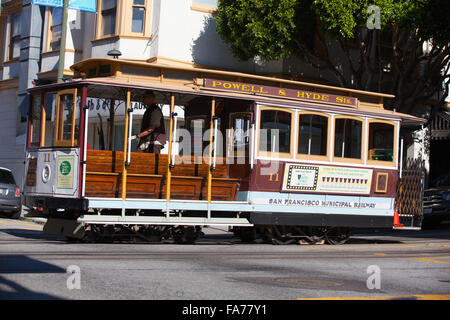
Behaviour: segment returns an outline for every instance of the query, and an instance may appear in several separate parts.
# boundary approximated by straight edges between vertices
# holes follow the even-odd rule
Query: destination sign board
[[[357,98],[339,95],[301,90],[292,89],[269,86],[236,82],[222,80],[208,79],[204,79],[204,86],[205,88],[226,90],[235,92],[269,96],[295,99],[314,102],[337,104],[338,105],[356,108],[357,106]]]

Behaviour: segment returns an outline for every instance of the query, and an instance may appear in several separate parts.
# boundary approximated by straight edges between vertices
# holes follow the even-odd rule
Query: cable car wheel
[[[327,243],[333,245],[340,245],[346,243],[349,239],[351,235],[351,228],[345,227],[330,227],[326,231],[324,236]]]
[[[172,237],[175,243],[180,244],[194,244],[197,239],[203,234],[201,230],[201,227],[197,226],[177,226],[172,228]]]
[[[313,245],[317,245],[324,244],[325,240],[325,236],[326,228],[321,227],[299,226],[269,226],[265,227],[262,233],[264,241],[271,243],[275,245],[286,245],[296,243],[301,245],[306,244]]]
[[[234,227],[233,230],[234,235],[238,237],[244,243],[252,243],[258,238],[257,231],[255,227]]]

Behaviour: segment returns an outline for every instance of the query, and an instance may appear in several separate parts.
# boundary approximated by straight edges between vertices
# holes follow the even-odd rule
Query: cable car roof
[[[416,125],[426,122],[425,119],[406,114],[384,109],[383,104],[385,98],[394,98],[394,95],[371,92],[311,83],[227,71],[133,61],[120,59],[99,59],[95,58],[78,62],[71,67],[78,79],[56,84],[46,84],[29,89],[30,93],[37,90],[54,91],[77,86],[88,85],[88,96],[102,98],[125,99],[125,88],[132,88],[134,98],[138,97],[143,94],[145,90],[153,90],[156,95],[156,102],[168,99],[170,93],[174,93],[178,104],[185,104],[197,96],[239,99],[258,103],[306,109],[327,112],[384,118],[394,120],[400,120],[411,125]],[[267,95],[251,92],[246,92],[207,87],[205,79],[207,77],[230,83],[239,83],[267,88],[280,88],[280,90],[307,90],[311,93],[334,95],[338,94],[347,99],[352,99],[353,106],[343,106],[333,102],[315,101],[290,97]]]

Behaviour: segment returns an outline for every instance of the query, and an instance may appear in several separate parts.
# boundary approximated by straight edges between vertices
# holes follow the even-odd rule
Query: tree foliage
[[[247,60],[257,57],[267,61],[283,58],[297,57],[318,69],[330,71],[336,85],[357,89],[393,93],[396,97],[390,106],[405,112],[412,112],[414,107],[432,98],[437,99],[442,103],[448,94],[450,45],[450,25],[447,20],[450,12],[450,1],[445,0],[250,0],[219,0],[218,11],[216,18],[218,35],[230,45],[233,54],[242,60]],[[380,24],[375,28],[368,28],[368,21],[372,21],[374,12],[367,9],[374,4],[379,10]]]

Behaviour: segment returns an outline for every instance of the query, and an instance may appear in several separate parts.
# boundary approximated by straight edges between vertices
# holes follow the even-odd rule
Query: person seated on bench
[[[147,91],[143,96],[142,101],[146,109],[142,119],[140,132],[136,137],[140,139],[137,148],[137,152],[142,152],[159,154],[166,143],[166,138],[164,122],[164,118],[160,107],[154,103],[155,94],[151,91]]]

